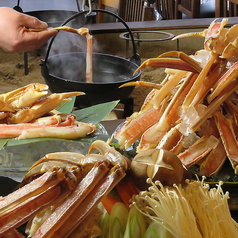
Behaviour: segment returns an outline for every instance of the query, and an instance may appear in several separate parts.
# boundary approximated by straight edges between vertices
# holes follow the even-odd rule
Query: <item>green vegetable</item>
[[[120,202],[117,202],[113,207],[111,213],[110,219],[109,236],[111,238],[123,238],[125,231],[127,223],[128,214],[128,210],[124,203]]]
[[[101,234],[99,238],[110,238],[109,235],[109,227],[110,219],[110,215],[105,211],[101,217],[100,218],[99,222],[99,226],[101,230]]]
[[[168,231],[169,230],[167,230],[158,222],[154,221],[153,220],[147,229],[145,233],[145,234],[144,238],[172,238],[172,237]]]
[[[144,235],[146,231],[146,220],[144,215],[139,211],[137,209],[133,204],[130,208],[128,216],[128,219],[125,233],[123,238],[144,238]]]

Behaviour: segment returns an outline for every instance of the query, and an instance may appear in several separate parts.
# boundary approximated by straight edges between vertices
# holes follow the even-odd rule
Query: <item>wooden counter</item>
[[[199,18],[197,19],[189,19],[167,20],[153,21],[131,22],[127,22],[127,23],[129,27],[132,31],[139,30],[169,30],[188,29],[207,28],[210,24],[215,18]],[[113,23],[104,23],[90,24],[86,26],[90,29],[90,34],[118,33],[125,32],[127,31],[124,25],[120,22],[117,22]],[[238,17],[230,17],[227,26],[231,26],[235,24],[238,24]]]

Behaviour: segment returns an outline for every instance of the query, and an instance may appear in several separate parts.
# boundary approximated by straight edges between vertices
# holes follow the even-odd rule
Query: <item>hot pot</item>
[[[86,95],[80,96],[76,99],[76,106],[85,107],[105,102],[116,100],[122,100],[129,97],[135,87],[129,87],[119,88],[119,86],[125,83],[139,80],[141,71],[134,75],[133,74],[140,63],[140,57],[137,53],[133,36],[127,24],[119,17],[113,13],[107,11],[105,10],[97,9],[92,12],[102,12],[110,14],[118,18],[125,26],[131,36],[133,47],[133,55],[130,60],[121,57],[100,53],[93,53],[93,83],[86,83],[86,53],[82,52],[68,52],[49,56],[51,47],[56,36],[51,41],[48,48],[45,59],[42,60],[41,65],[41,71],[46,83],[49,87],[50,91],[54,93],[76,91],[81,91],[86,93]],[[73,19],[79,16],[85,15],[87,11],[78,13],[64,22],[62,25],[66,24]]]

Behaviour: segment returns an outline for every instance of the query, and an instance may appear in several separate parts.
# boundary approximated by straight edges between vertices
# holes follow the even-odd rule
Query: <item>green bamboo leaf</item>
[[[71,97],[71,100],[68,101],[62,104],[58,107],[57,106],[56,110],[62,113],[72,113],[72,112],[75,102],[76,97]]]
[[[10,139],[0,139],[0,150],[7,144]]]
[[[89,123],[93,123],[96,124],[103,120],[115,107],[119,102],[120,101],[111,101],[113,102],[109,102],[96,105],[82,109],[74,111],[73,114],[75,114],[77,118],[78,121]]]

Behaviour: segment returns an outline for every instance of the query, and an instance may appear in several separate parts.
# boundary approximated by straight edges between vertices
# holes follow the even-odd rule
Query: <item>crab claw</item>
[[[138,67],[134,73],[134,75],[142,69],[149,66],[150,67],[154,67],[169,68],[182,70],[186,71],[193,72],[197,73],[199,71],[192,66],[180,59],[168,58],[152,58],[145,61]]]
[[[237,56],[238,46],[238,37],[235,41],[231,42],[229,42],[227,46],[225,48],[220,57],[224,59],[227,59],[228,61],[235,62],[238,60],[238,54]]]
[[[106,157],[113,165],[117,165],[124,169],[125,170],[127,170],[129,166],[129,160],[125,157],[120,154],[122,153],[120,153],[110,146],[104,142],[99,140],[97,140],[92,143],[88,151],[89,155],[93,150],[97,150],[100,154]]]
[[[72,99],[70,97],[76,96],[83,95],[85,94],[82,92],[71,92],[67,93],[63,93],[59,94],[55,93],[49,96],[39,100],[33,104],[30,108],[26,108],[18,111],[10,117],[8,119],[8,124],[26,123],[31,121],[44,115],[57,107],[63,103],[68,101]]]
[[[135,81],[137,82],[132,82],[126,83],[120,86],[119,87],[119,88],[131,86],[136,86],[150,88],[157,89],[161,89],[162,85],[155,83],[149,82],[139,81]]]
[[[9,92],[4,94],[0,94],[0,99],[1,111],[14,111],[15,109],[26,108],[24,107],[29,107],[37,100],[48,93],[48,86],[44,84],[37,83],[33,83]]]
[[[223,115],[222,113],[218,112],[215,115],[215,119],[217,126],[218,129],[225,148],[226,153],[234,170],[237,175],[238,173],[238,145],[237,136],[230,120]]]
[[[201,32],[196,32],[184,33],[174,37],[172,40],[175,40],[180,39],[186,37],[205,37],[207,32],[207,29]]]
[[[208,94],[208,102],[210,102],[221,93],[223,89],[224,89],[228,86],[230,82],[236,78],[237,78],[238,74],[238,62],[235,62],[224,75],[214,84],[213,89],[213,90],[209,96]]]
[[[171,52],[167,52],[162,54],[157,58],[168,57],[176,57],[188,64],[195,69],[197,73],[200,72],[201,72],[202,68],[200,65],[200,63],[193,58],[183,52],[177,51],[169,51]],[[178,69],[180,69],[179,67]],[[192,70],[191,72],[193,72]]]

